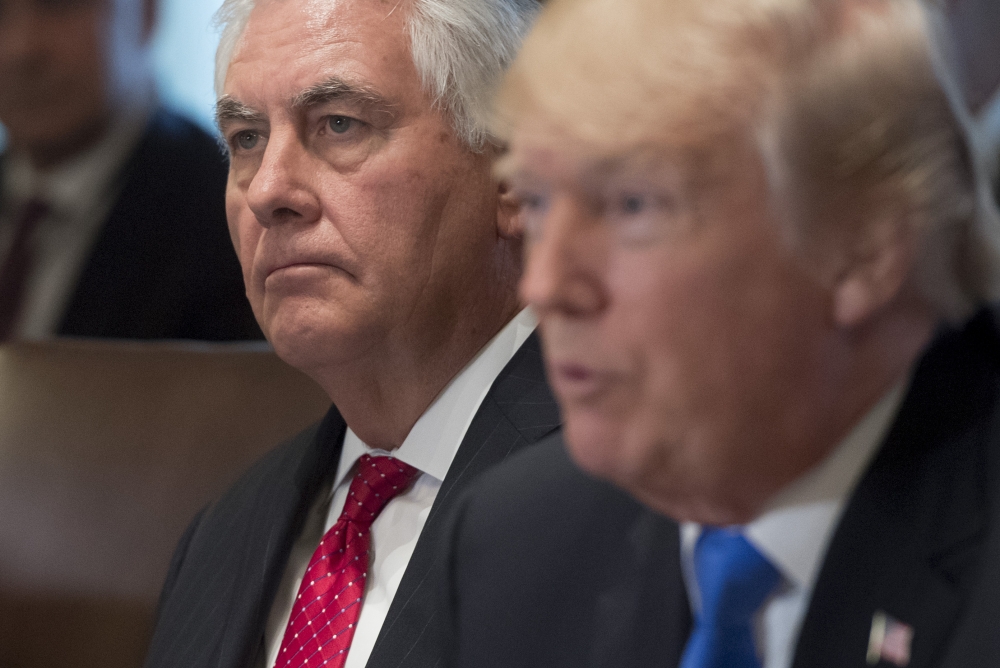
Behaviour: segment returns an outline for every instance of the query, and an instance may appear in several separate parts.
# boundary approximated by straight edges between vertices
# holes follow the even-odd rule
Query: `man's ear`
[[[852,247],[846,248],[841,269],[833,283],[832,290],[833,317],[839,327],[852,328],[861,325],[897,297],[903,289],[912,272],[916,254],[915,239],[904,214],[884,216],[869,226]]]
[[[498,202],[497,221],[498,235],[502,238],[508,240],[521,240],[523,236],[523,229],[520,215],[521,209],[520,202],[516,200],[505,183],[501,182],[498,185]]]

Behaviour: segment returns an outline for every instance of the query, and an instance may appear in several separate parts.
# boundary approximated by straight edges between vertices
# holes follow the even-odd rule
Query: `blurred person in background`
[[[192,123],[159,105],[153,84],[148,48],[155,24],[157,0],[0,0],[0,121],[7,130],[8,146],[0,158],[0,340],[70,336],[157,339],[241,340],[262,338],[245,296],[240,270],[225,224],[224,195],[227,169],[216,141]]]
[[[218,122],[232,154],[226,208],[254,312],[279,357],[318,381],[334,404],[324,420],[265,456],[237,484],[196,518],[179,545],[164,588],[146,668],[428,667],[441,662],[439,597],[443,571],[437,557],[447,511],[472,477],[559,428],[558,408],[546,384],[534,317],[517,299],[522,249],[517,205],[491,174],[497,146],[482,124],[484,102],[519,46],[538,8],[534,0],[227,0],[221,10],[224,27],[217,60]]]
[[[565,444],[553,438],[487,472],[457,505],[449,536],[447,605],[457,637],[455,663],[463,668],[502,666],[657,666],[691,668],[983,667],[1000,665],[1000,331],[992,303],[1000,286],[1000,221],[980,159],[992,152],[970,144],[962,110],[932,35],[930,15],[918,0],[557,0],[545,9],[501,89],[496,125],[511,147],[500,169],[524,207],[527,261],[520,292],[538,312],[548,375],[563,411]]]
[[[944,31],[942,43],[946,45],[944,56],[953,72],[958,94],[962,97],[969,112],[968,124],[976,141],[973,148],[986,150],[988,154],[981,157],[987,172],[992,174],[998,201],[1000,201],[1000,142],[1000,4],[994,0],[928,0],[929,4],[941,11],[943,20],[936,24]]]

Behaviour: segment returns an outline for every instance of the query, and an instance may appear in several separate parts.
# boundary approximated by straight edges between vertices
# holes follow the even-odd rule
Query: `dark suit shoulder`
[[[582,565],[591,560],[601,562],[605,555],[598,555],[600,547],[617,550],[624,546],[619,541],[635,524],[647,525],[672,540],[676,535],[676,523],[653,513],[613,485],[590,476],[579,469],[567,455],[560,432],[531,448],[523,450],[481,476],[458,502],[452,537],[458,549],[457,560],[493,559],[493,550],[499,542],[505,550],[532,554],[542,562],[547,560]],[[595,549],[566,551],[568,547],[595,539]]]
[[[333,407],[324,419],[264,455],[222,496],[197,517],[177,549],[160,605],[157,623],[146,663],[147,667],[248,665],[259,643],[259,636],[290,550],[312,501],[335,468],[339,455],[344,423]]]
[[[1000,341],[995,312],[985,308],[961,327],[942,327],[914,370],[909,390],[882,445],[850,497],[828,546],[796,645],[795,668],[831,668],[865,661],[874,615],[881,610],[914,629],[909,663],[911,667],[997,665],[997,643],[958,638],[977,625],[995,626],[998,595],[997,579],[993,577],[997,539],[997,468],[1000,451]],[[965,653],[961,662],[941,662],[948,651]]]
[[[522,452],[482,476],[458,502],[449,533],[449,616],[459,641],[454,663],[461,666],[665,666],[677,661],[689,623],[679,564],[679,539],[676,523],[647,509],[621,491],[580,471],[569,459],[558,434]]]
[[[152,117],[142,137],[122,169],[117,182],[116,199],[93,246],[59,331],[60,335],[145,339],[245,340],[263,338],[245,296],[242,274],[227,228],[225,198],[228,165],[215,139],[195,124],[166,109],[159,109]]]
[[[141,230],[147,221],[157,220],[169,223],[158,233],[165,238],[174,238],[192,230],[210,230],[213,238],[228,238],[224,202],[228,166],[216,140],[192,122],[162,107],[155,112],[138,144],[121,170],[119,199],[112,214],[130,213],[132,230]]]
[[[562,527],[577,522],[586,522],[593,512],[617,515],[621,513],[634,514],[640,509],[627,495],[611,485],[585,474],[569,459],[560,434],[556,434],[533,447],[517,453],[500,465],[483,474],[463,500],[464,512],[489,524],[476,523],[476,532],[488,533],[502,528],[509,523],[515,523],[511,530],[522,532],[525,528],[517,521],[527,513],[537,518],[559,518]]]
[[[212,521],[213,517],[227,515],[230,509],[246,508],[248,502],[261,496],[268,497],[293,480],[305,456],[306,451],[311,448],[317,439],[321,424],[317,422],[309,426],[293,437],[272,448],[253,463],[226,492],[205,509],[206,516],[203,523]]]
[[[166,108],[160,108],[154,114],[150,121],[141,143],[133,155],[133,162],[144,162],[151,156],[155,156],[157,161],[167,169],[179,165],[187,165],[196,169],[194,173],[176,175],[182,180],[194,180],[199,174],[211,173],[217,176],[226,174],[228,168],[223,150],[218,140],[192,121]]]
[[[274,514],[281,501],[304,495],[310,499],[335,471],[342,443],[344,424],[337,410],[332,407],[324,419],[306,428],[296,435],[273,448],[253,463],[225,493],[205,509],[200,524],[200,533],[214,534],[215,522],[229,523],[234,515],[260,514],[265,517],[246,517],[251,523],[266,519],[273,522],[285,519],[282,514]],[[215,535],[209,540],[215,540],[221,536]]]

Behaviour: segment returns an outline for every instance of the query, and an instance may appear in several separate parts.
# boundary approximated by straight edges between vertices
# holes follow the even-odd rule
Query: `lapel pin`
[[[911,626],[900,621],[880,610],[873,615],[867,654],[867,664],[873,666],[884,660],[889,663],[902,668],[909,664],[911,656],[911,647],[914,631]]]

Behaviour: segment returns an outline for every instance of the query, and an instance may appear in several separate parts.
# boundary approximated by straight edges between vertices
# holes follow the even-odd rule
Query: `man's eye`
[[[613,195],[605,200],[604,208],[604,219],[610,224],[621,241],[631,244],[642,244],[659,238],[663,234],[670,231],[679,221],[680,212],[673,198],[663,193],[648,193],[624,191]]]
[[[257,145],[260,139],[259,133],[252,131],[243,131],[236,134],[235,139],[235,143],[239,149],[248,151],[254,149]]]
[[[520,205],[519,225],[529,240],[540,237],[544,221],[548,213],[550,199],[545,193],[526,191],[514,191],[514,196]]]
[[[349,117],[335,115],[329,117],[328,124],[332,132],[339,134],[345,133],[353,127],[357,122],[356,120]]]
[[[521,193],[516,196],[521,205],[523,210],[542,211],[547,207],[548,200],[544,195],[536,193]]]
[[[619,205],[622,213],[626,215],[637,215],[642,213],[648,209],[650,203],[647,196],[635,194],[623,195]]]

